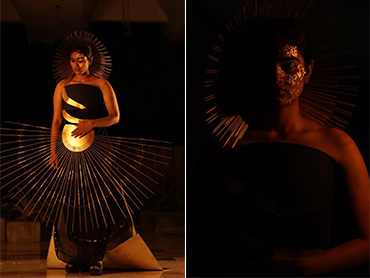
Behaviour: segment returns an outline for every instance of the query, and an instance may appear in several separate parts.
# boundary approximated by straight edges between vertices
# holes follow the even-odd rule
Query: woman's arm
[[[88,133],[92,128],[97,127],[107,127],[112,125],[118,123],[120,118],[120,114],[116,96],[112,87],[108,81],[102,78],[99,82],[99,87],[102,91],[105,104],[108,112],[108,116],[96,119],[80,120],[78,124],[76,129],[72,132],[72,136],[77,137],[82,137]]]
[[[54,168],[57,169],[58,167],[58,159],[56,153],[56,143],[58,135],[59,130],[62,122],[62,91],[63,83],[61,80],[57,85],[55,89],[53,100],[53,105],[54,109],[53,116],[51,132],[51,153],[50,160],[49,164]]]
[[[334,143],[336,150],[333,158],[334,158],[344,173],[344,177],[352,208],[353,208],[355,222],[359,231],[358,237],[338,246],[312,255],[297,259],[297,265],[301,271],[306,276],[315,276],[328,274],[352,268],[369,261],[369,179],[367,169],[362,157],[354,141],[347,135],[343,132],[336,131]]]

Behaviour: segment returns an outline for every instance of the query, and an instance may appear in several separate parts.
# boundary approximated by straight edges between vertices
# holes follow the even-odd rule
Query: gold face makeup
[[[70,58],[70,64],[75,74],[85,74],[87,71],[88,73],[89,65],[89,61],[88,57],[81,53],[77,52],[72,52]]]
[[[87,57],[82,54],[77,54],[76,56],[77,64],[78,64],[80,68],[84,68],[86,65],[86,64],[88,61]]]
[[[299,54],[297,46],[286,44],[278,51],[278,57],[276,73],[277,84],[279,90],[286,92],[289,96],[285,103],[290,104],[302,94],[304,84],[304,77],[306,73],[303,57]]]
[[[285,44],[281,50],[279,50],[279,52],[283,52],[287,57],[293,57],[298,58],[298,50],[297,46],[286,44],[286,46]]]

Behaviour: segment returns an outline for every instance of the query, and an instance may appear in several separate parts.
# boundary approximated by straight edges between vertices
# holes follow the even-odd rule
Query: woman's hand
[[[283,249],[276,249],[272,258],[273,264],[276,270],[280,272],[289,274],[290,273],[295,275],[304,276],[305,274],[301,268],[301,259],[305,257],[309,256],[323,252],[323,250],[319,249],[307,249],[303,250]]]
[[[56,152],[51,152],[51,154],[49,162],[50,166],[54,168],[55,170],[59,169],[58,160],[58,158],[56,154],[54,153]]]
[[[300,258],[323,252],[323,250],[319,249],[305,249],[301,250],[297,249],[275,249],[274,252],[273,258],[278,261],[278,260],[286,258]]]
[[[269,271],[280,276],[296,276],[302,277],[306,276],[301,266],[301,259],[309,256],[323,252],[323,250],[317,249],[300,250],[288,249],[275,249],[272,257],[264,261],[258,263],[255,267],[259,267],[260,271],[266,271],[266,269],[270,269]]]
[[[81,138],[91,131],[95,126],[94,120],[80,120],[75,130],[73,131],[72,132],[72,136],[76,138]]]
[[[302,258],[323,252],[323,250],[317,249],[302,250],[284,249],[275,249],[271,257],[250,264],[250,268],[253,273],[257,273],[262,276],[266,277],[270,277],[274,274],[274,277],[279,276],[288,277],[286,276],[305,277],[305,274],[301,267],[301,260]]]

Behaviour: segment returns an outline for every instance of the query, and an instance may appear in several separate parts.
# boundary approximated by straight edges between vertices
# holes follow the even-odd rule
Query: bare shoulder
[[[359,153],[356,145],[352,138],[345,132],[337,128],[324,126],[315,122],[308,120],[307,129],[298,137],[297,142],[318,149],[332,157],[332,158],[338,162],[342,160],[345,155],[347,157],[356,154],[354,153]]]
[[[59,89],[60,89],[66,86],[69,82],[69,80],[65,79],[61,80],[57,83],[57,84],[56,88]]]
[[[55,90],[55,95],[56,95],[60,96],[62,93],[62,89],[68,84],[68,80],[64,79],[62,80],[60,80],[57,84]]]
[[[97,77],[94,76],[92,81],[94,85],[102,89],[103,88],[109,86],[110,86],[110,84],[106,79]]]
[[[356,144],[352,138],[348,134],[342,130],[335,128],[326,128],[324,133],[326,144],[330,145],[330,149],[333,157],[340,165],[346,162],[358,159],[363,159],[358,149]]]
[[[335,128],[324,128],[322,132],[326,139],[327,140],[329,140],[335,147],[342,148],[346,146],[356,145],[355,144],[355,143],[351,137],[345,132],[342,130]]]

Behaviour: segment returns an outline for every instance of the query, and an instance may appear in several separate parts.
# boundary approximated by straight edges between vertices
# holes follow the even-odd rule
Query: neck
[[[88,71],[87,73],[75,75],[73,78],[75,81],[79,82],[83,82],[87,80],[89,78],[90,74]]]
[[[282,107],[278,107],[270,108],[268,114],[266,114],[262,121],[262,127],[267,130],[273,131],[277,133],[282,136],[284,136],[291,132],[297,131],[301,130],[304,126],[304,117],[300,114],[299,101],[297,100],[291,104]]]

